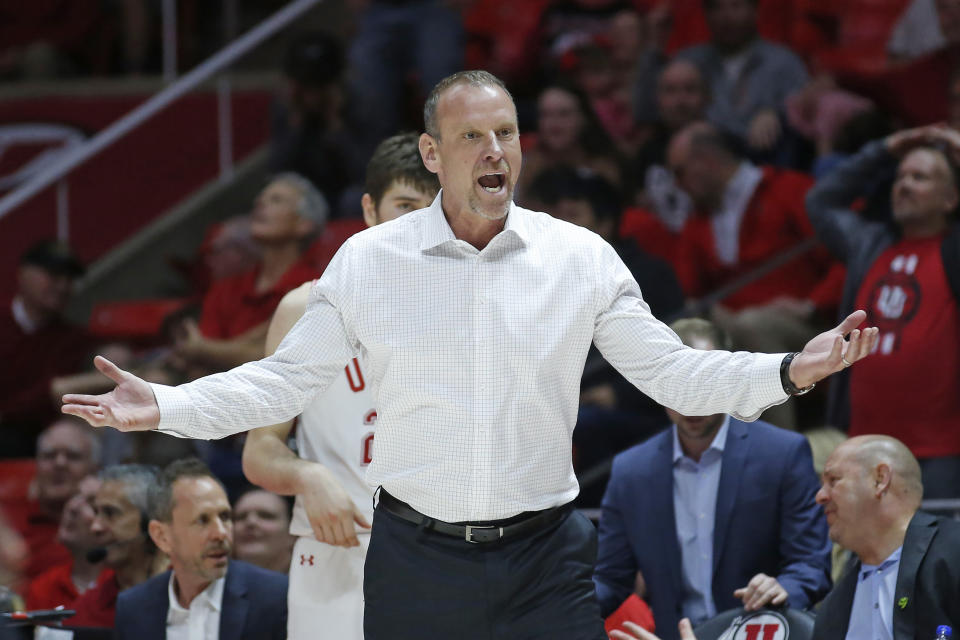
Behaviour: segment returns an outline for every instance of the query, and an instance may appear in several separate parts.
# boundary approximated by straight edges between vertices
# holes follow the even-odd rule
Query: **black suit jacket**
[[[241,561],[230,560],[223,591],[219,631],[219,640],[285,640],[287,631],[287,591],[288,579],[286,575],[263,569]],[[147,640],[165,640],[167,615],[169,607],[168,586],[171,572],[167,571],[141,584],[120,593],[117,603],[114,631],[114,639]]]
[[[957,629],[960,624],[960,521],[940,518],[918,511],[909,524],[904,541],[894,597],[893,624],[893,640],[934,640],[937,626],[945,624]],[[860,566],[860,561],[854,561],[824,601],[818,613],[814,633],[815,640],[844,640],[849,627],[850,617]]]

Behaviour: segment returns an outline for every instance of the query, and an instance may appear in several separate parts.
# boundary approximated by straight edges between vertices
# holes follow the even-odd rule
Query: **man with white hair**
[[[247,272],[215,282],[205,297],[199,324],[188,319],[179,329],[175,346],[175,354],[185,362],[201,366],[209,371],[218,371],[263,357],[265,337],[269,319],[284,295],[301,284],[319,276],[319,269],[302,254],[310,240],[323,230],[329,211],[326,199],[306,178],[294,173],[282,173],[273,178],[258,196],[250,216],[250,232],[252,240],[261,248],[262,254],[258,265]]]
[[[12,525],[26,541],[29,549],[29,556],[24,573],[26,578],[31,579],[57,565],[69,562],[71,557],[69,551],[57,541],[57,532],[65,505],[77,492],[81,480],[99,468],[101,448],[97,434],[82,422],[62,416],[46,428],[37,438],[36,471],[28,499],[22,503],[6,505],[6,514]]]

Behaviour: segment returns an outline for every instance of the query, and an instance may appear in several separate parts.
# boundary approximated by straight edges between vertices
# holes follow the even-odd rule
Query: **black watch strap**
[[[810,391],[815,387],[815,383],[805,388],[799,388],[791,380],[789,375],[790,365],[794,358],[799,355],[799,352],[786,354],[781,363],[780,372],[781,383],[785,393],[791,396],[795,396],[802,395]]]

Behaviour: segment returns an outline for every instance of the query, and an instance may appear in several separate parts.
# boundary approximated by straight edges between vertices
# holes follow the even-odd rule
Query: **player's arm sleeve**
[[[301,413],[308,400],[328,386],[360,347],[348,321],[352,314],[352,303],[354,292],[351,244],[349,240],[339,251],[311,293],[304,316],[295,324],[272,355],[259,361],[247,363],[229,371],[205,377],[178,387],[151,384],[160,410],[159,431],[184,437],[214,439],[260,427],[284,422]]]
[[[637,563],[630,546],[623,514],[621,509],[622,499],[629,499],[629,493],[623,496],[625,488],[618,479],[615,466],[603,499],[598,532],[598,543],[597,560],[594,575],[594,581],[601,610],[601,615],[605,618],[615,611],[632,593],[636,581]]]
[[[635,280],[611,246],[604,244],[598,255],[598,311],[595,324],[594,341],[606,360],[635,386],[659,403],[684,415],[709,415],[726,412],[742,420],[756,420],[765,409],[788,399],[780,381],[779,368],[785,354],[761,354],[738,352],[696,350],[685,347],[675,333],[651,314]]]
[[[786,466],[780,489],[781,519],[779,548],[782,568],[776,578],[787,592],[789,605],[794,608],[805,609],[820,601],[831,589],[831,544],[828,537],[828,528],[823,511],[816,503],[815,497],[819,487],[809,444],[805,438],[794,447]]]

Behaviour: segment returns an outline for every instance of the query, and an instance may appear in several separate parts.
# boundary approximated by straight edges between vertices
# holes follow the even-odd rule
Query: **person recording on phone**
[[[117,598],[120,591],[134,586],[165,570],[168,565],[168,557],[158,550],[148,534],[148,499],[151,487],[159,481],[159,472],[154,466],[135,464],[109,466],[100,472],[101,485],[94,499],[95,516],[91,524],[91,532],[98,545],[87,553],[87,560],[92,563],[101,563],[110,570],[102,573],[95,586],[83,593],[74,604],[77,614],[63,623],[68,627],[113,627]]]

